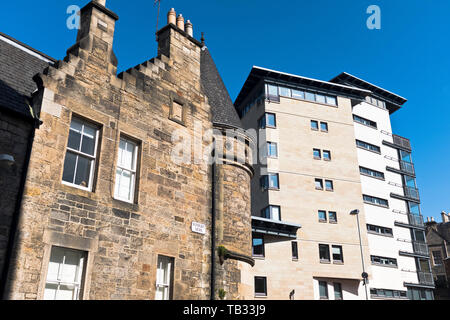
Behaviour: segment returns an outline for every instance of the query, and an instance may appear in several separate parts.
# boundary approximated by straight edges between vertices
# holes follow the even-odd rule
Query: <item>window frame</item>
[[[360,174],[369,177],[374,178],[380,180],[385,181],[385,175],[383,172],[375,170],[365,167],[359,166],[360,172]],[[381,176],[381,177],[379,176],[380,174]],[[363,171],[368,171],[366,172]]]
[[[316,190],[320,190],[323,191],[324,189],[324,184],[323,179],[315,178],[315,188]],[[317,186],[317,182],[320,182],[320,187]]]
[[[334,265],[335,264],[344,264],[343,250],[343,246],[339,245],[332,245],[331,248],[331,252]],[[333,249],[339,249],[340,251],[339,255],[341,259],[335,259],[335,253],[333,253]]]
[[[297,241],[291,241],[291,248],[292,256],[292,260],[297,261],[299,260],[298,243]]]
[[[332,159],[331,155],[331,151],[329,150],[323,150],[322,153],[324,162],[325,161],[331,161]],[[324,156],[327,154],[328,154],[328,158]]]
[[[335,300],[344,300],[343,297],[343,295],[342,284],[337,282],[334,282],[333,285],[334,292],[334,296]],[[339,293],[340,297],[337,297],[336,293]],[[337,287],[340,289],[336,290],[336,288]]]
[[[313,148],[313,158],[316,160],[322,160],[322,153],[321,149],[319,149]],[[319,156],[316,156],[315,153],[317,150],[319,154]]]
[[[85,286],[86,278],[86,273],[88,258],[88,252],[82,250],[78,250],[61,246],[53,245],[50,249],[50,253],[44,282],[44,286],[42,300],[52,301],[49,299],[45,299],[45,292],[48,284],[57,285],[57,289],[55,292],[55,298],[51,300],[56,301],[56,294],[59,289],[60,285],[70,286],[70,285],[74,286],[74,291],[75,297],[70,300],[83,300],[83,291]],[[51,261],[53,250],[62,250],[64,253],[62,265],[60,265],[64,271],[64,267],[67,253],[68,252],[76,253],[79,257],[79,265],[78,263],[75,277],[78,278],[76,282],[65,282],[60,280],[59,277],[61,271],[58,267],[58,277],[56,281],[52,280],[49,280],[49,268]]]
[[[254,276],[254,293],[255,297],[267,297],[267,277],[261,276]],[[256,289],[257,286],[256,285],[257,280],[263,280],[263,282],[264,292],[257,292]]]
[[[157,254],[157,259],[156,278],[155,281],[156,285],[155,296],[155,300],[162,301],[173,300],[174,278],[175,258],[163,255]],[[166,259],[169,261],[170,265],[168,272],[170,272],[169,275],[169,283],[167,284],[158,282],[160,281],[160,280],[158,276],[158,271],[160,263],[160,258]],[[157,292],[160,287],[164,288],[168,288],[169,294],[168,292],[168,297],[165,299],[159,299],[157,300],[156,297]]]
[[[330,132],[329,131],[329,129],[328,122],[320,122],[320,131],[326,133]],[[322,130],[322,125],[325,125],[326,127],[325,131],[323,128]]]
[[[269,141],[267,141],[266,144],[266,155],[268,158],[277,159],[278,157],[278,143]],[[274,146],[275,148],[275,155],[272,155],[271,152],[271,146]]]
[[[268,205],[268,206],[261,210],[261,217],[263,217],[263,218],[275,221],[282,221],[281,218],[281,206],[275,205]],[[278,210],[278,212],[279,220],[274,219],[273,210],[275,208],[279,209]],[[269,213],[269,218],[267,218],[267,214],[266,216],[267,210]]]
[[[378,145],[371,144],[361,140],[356,139],[356,144],[358,148],[375,153],[381,155],[381,147],[377,146]],[[374,149],[376,150],[373,150]]]
[[[335,211],[328,211],[328,219],[329,223],[336,224],[338,223],[337,212]],[[331,218],[331,214],[334,214],[335,218],[333,219]]]
[[[331,180],[325,180],[325,191],[334,192],[334,182]],[[331,186],[331,188],[328,188],[327,185],[329,182]]]
[[[319,121],[315,120],[311,120],[310,122],[311,130],[315,131],[319,131],[320,130],[320,126]],[[313,125],[314,123],[316,126],[315,128]]]
[[[326,223],[327,221],[328,216],[327,215],[327,211],[325,210],[318,210],[318,218],[319,222]],[[321,219],[320,214],[323,213],[324,215],[324,219]]]
[[[253,233],[252,234],[252,257],[261,258],[265,258],[265,241],[264,236],[263,234]],[[255,237],[262,240],[262,254],[255,254],[254,252],[254,248],[255,246],[253,240],[254,242]]]
[[[367,204],[373,205],[385,208],[389,208],[389,201],[386,199],[384,199],[368,195],[364,194],[363,195],[363,202]],[[387,203],[385,204],[387,205],[381,204],[377,202],[378,200],[381,200]],[[371,201],[366,199],[366,198],[370,198],[371,199],[376,201]]]
[[[329,298],[328,283],[325,281],[319,280],[318,283],[319,292],[319,296],[320,300],[329,300]],[[326,296],[322,296],[321,291],[321,287],[326,289],[325,290]]]
[[[370,257],[372,266],[373,265],[386,267],[397,268],[398,268],[398,260],[395,258],[384,257],[372,255]],[[378,260],[382,262],[382,263],[374,261],[377,260]],[[395,264],[389,263],[391,262],[395,262]],[[383,263],[387,261],[388,263]]]
[[[269,128],[276,129],[277,127],[277,123],[276,114],[274,113],[266,112],[260,117],[258,121],[258,125],[259,129],[265,129]],[[274,125],[269,125],[268,122],[268,115],[273,116],[274,120]]]
[[[95,123],[91,121],[81,117],[73,115],[71,121],[69,125],[69,133],[67,137],[67,144],[65,150],[65,155],[63,163],[63,171],[61,180],[61,184],[90,192],[94,191],[95,178],[97,170],[99,151],[101,129],[101,125]],[[74,154],[77,158],[75,165],[73,181],[75,182],[78,165],[78,158],[81,157],[89,160],[91,163],[88,186],[84,187],[73,182],[72,183],[64,180],[65,164],[67,157],[68,153]],[[92,156],[81,151],[78,151],[69,147],[69,142],[71,127],[74,121],[81,123],[82,127],[80,139],[80,150],[82,147],[82,142],[83,138],[84,128],[86,124],[91,128],[95,129],[95,142],[93,154]]]
[[[327,244],[319,244],[319,257],[320,263],[327,263],[327,264],[331,263],[330,246]],[[326,248],[325,256],[329,257],[327,258],[322,258],[322,255],[321,248]]]
[[[377,126],[377,122],[371,120],[360,116],[355,114],[353,114],[353,121],[360,124],[374,129],[378,129]]]
[[[141,144],[137,141],[124,135],[121,135],[119,141],[118,153],[117,157],[116,168],[115,174],[116,173],[114,185],[114,199],[117,200],[133,204],[135,201],[137,192],[138,182],[139,176],[138,178],[139,165],[140,165],[139,161],[141,149]],[[117,180],[117,170],[121,169],[123,174],[123,172],[126,171],[131,173],[131,177],[132,185],[130,186],[131,190],[130,199],[126,199],[119,197],[116,192]],[[130,169],[123,167],[119,165],[119,161],[120,143],[123,139],[126,144],[130,143],[130,144],[134,145],[133,151],[134,153],[134,158],[133,160],[134,168]]]

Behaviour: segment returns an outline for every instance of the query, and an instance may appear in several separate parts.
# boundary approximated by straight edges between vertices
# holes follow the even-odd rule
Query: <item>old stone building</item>
[[[28,131],[33,133],[31,152],[27,158],[27,132],[21,132],[22,149],[16,150],[18,167],[30,160],[21,195],[20,180],[9,198],[2,196],[2,202],[10,204],[18,197],[19,210],[3,212],[1,236],[15,235],[10,241],[0,239],[5,252],[5,272],[2,278],[3,298],[8,299],[207,299],[225,295],[225,299],[239,299],[243,290],[240,279],[242,264],[252,264],[251,243],[250,180],[252,176],[252,138],[243,132],[241,122],[209,52],[204,43],[193,38],[192,24],[171,10],[168,15],[168,24],[157,32],[158,42],[158,56],[117,75],[117,60],[113,50],[114,33],[118,16],[105,7],[105,1],[90,1],[81,11],[80,29],[76,41],[62,62],[51,59],[36,61],[33,77],[38,89],[27,87],[32,114]],[[12,179],[2,170],[2,193],[6,190],[5,181],[20,177],[20,169]],[[9,121],[2,110],[2,130],[11,130],[10,135],[17,136],[10,125],[3,124]],[[25,123],[26,117],[19,117]]]
[[[425,223],[426,227],[426,235],[431,261],[431,268],[436,286],[434,293],[437,300],[450,300],[450,214],[445,212],[441,213],[442,222],[438,223],[432,218],[428,218],[428,221]]]

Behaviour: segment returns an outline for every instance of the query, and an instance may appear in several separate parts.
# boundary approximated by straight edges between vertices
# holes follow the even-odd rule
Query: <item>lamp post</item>
[[[365,267],[364,263],[363,252],[361,236],[360,229],[359,216],[359,212],[361,212],[357,209],[356,209],[352,211],[351,210],[350,215],[356,215],[357,219],[358,232],[359,238],[360,247],[361,255],[362,268],[363,272],[362,274],[363,282],[365,289],[366,300],[368,300],[368,295],[367,288],[368,280],[367,282],[368,276],[368,275],[365,271]]]

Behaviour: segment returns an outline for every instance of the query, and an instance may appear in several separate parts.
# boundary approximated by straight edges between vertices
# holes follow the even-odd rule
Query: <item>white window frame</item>
[[[66,285],[75,287],[73,300],[80,300],[80,295],[83,288],[83,283],[85,280],[85,276],[84,271],[87,260],[87,253],[83,251],[66,248],[63,247],[53,246],[50,253],[50,260],[53,249],[57,249],[64,250],[64,252],[70,251],[75,252],[80,255],[80,262],[78,266],[77,273],[76,277],[77,281],[68,283],[69,282],[64,282],[59,279],[59,275],[63,272],[61,271],[64,267],[66,258],[66,254],[65,252],[62,264],[60,266],[60,268],[63,268],[58,270],[58,277],[57,281],[52,280],[48,280],[48,268],[47,271],[44,290],[44,297],[47,284],[53,284],[57,285],[57,289],[55,294],[57,293],[61,285]],[[56,297],[52,300],[56,300]]]
[[[81,136],[80,143],[80,150],[82,146],[82,138],[84,131],[85,124],[87,124],[95,129],[95,133],[96,135],[95,139],[94,156],[70,148],[67,143],[66,154],[64,159],[63,168],[63,176],[64,174],[64,164],[66,160],[67,154],[69,152],[76,155],[78,157],[80,156],[84,158],[88,158],[91,162],[90,174],[89,178],[89,182],[87,187],[82,186],[62,180],[62,184],[79,189],[88,191],[92,192],[93,188],[94,176],[96,168],[97,161],[98,147],[100,128],[96,125],[90,122],[77,117],[73,117],[71,121],[71,125],[74,120],[82,124]],[[75,180],[78,164],[78,160],[75,165],[74,176]],[[70,135],[71,128],[69,128],[69,135]],[[66,141],[69,141],[69,136],[68,136]]]
[[[166,256],[160,255],[158,255],[157,260],[158,258],[157,265],[156,286],[155,299],[156,301],[156,292],[157,292],[159,288],[168,289],[167,292],[167,296],[162,299],[163,300],[169,300],[171,299],[172,291],[172,274],[173,270],[174,258]],[[164,283],[163,279],[160,279],[160,274],[158,271],[160,268],[160,264],[163,263],[163,259],[167,261],[167,269],[168,274],[167,279],[168,279],[168,283]]]
[[[116,176],[115,180],[114,193],[114,199],[130,203],[134,203],[135,197],[136,186],[137,168],[138,168],[137,161],[138,163],[139,144],[132,140],[122,136],[120,138],[119,145],[115,175]],[[122,174],[125,171],[130,173],[131,175],[130,195],[130,199],[122,198],[118,195],[117,182],[118,184],[117,177],[117,170],[122,170]],[[134,145],[134,151],[133,168],[127,168],[120,166],[119,162],[120,152],[121,152],[120,145],[120,141],[125,141],[125,151],[128,144]]]

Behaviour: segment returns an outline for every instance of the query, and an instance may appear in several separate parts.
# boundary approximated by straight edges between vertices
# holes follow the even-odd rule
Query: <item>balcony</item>
[[[425,227],[424,226],[423,216],[419,215],[417,215],[409,214],[408,216],[410,225],[421,227]]]
[[[425,256],[429,256],[429,252],[427,244],[425,243],[414,241],[412,243],[413,245],[414,253],[419,254]]]
[[[419,283],[425,285],[433,286],[434,284],[433,276],[431,272],[428,272],[418,271],[418,275]]]
[[[411,147],[410,140],[394,134],[392,135],[393,139],[393,144],[409,150],[411,150]]]
[[[256,233],[260,233],[270,235],[287,238],[296,239],[297,237],[297,231],[302,225],[291,223],[285,222],[278,220],[267,219],[262,217],[252,216],[252,231]]]
[[[400,170],[404,172],[408,173],[412,175],[415,175],[415,171],[414,164],[412,163],[400,160],[399,159],[400,165]]]
[[[411,198],[416,200],[420,200],[419,192],[418,189],[412,187],[404,186],[404,191],[405,197]]]

